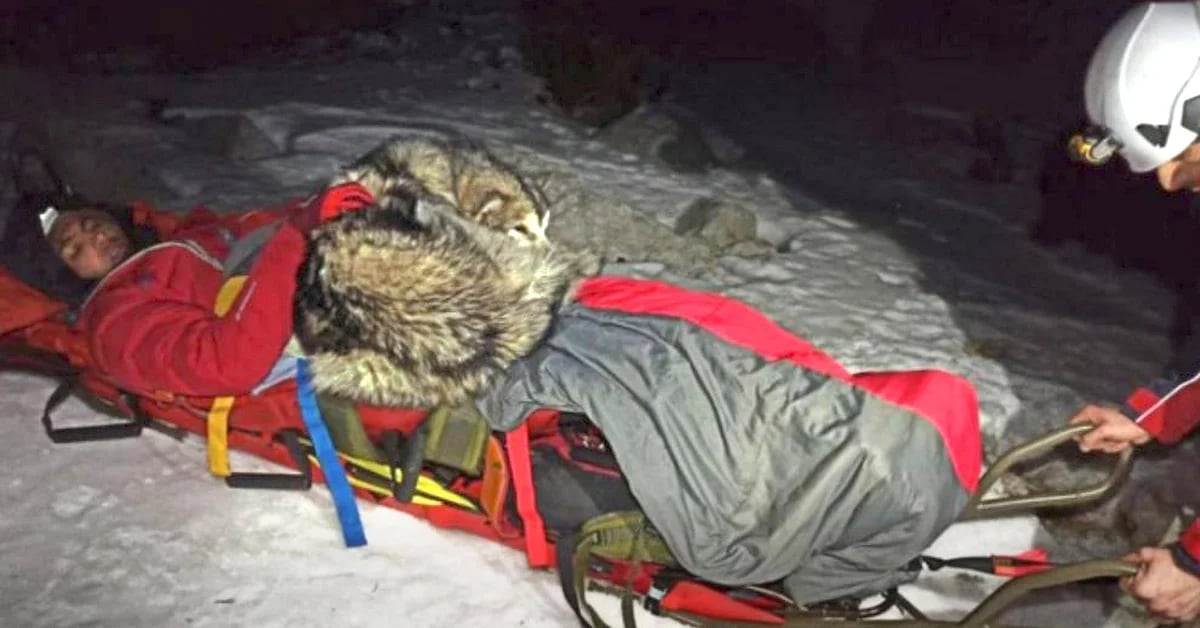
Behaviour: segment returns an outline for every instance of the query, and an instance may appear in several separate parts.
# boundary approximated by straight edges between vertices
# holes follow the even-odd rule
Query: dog
[[[464,402],[488,385],[514,361],[532,351],[548,331],[558,307],[570,297],[577,280],[599,270],[588,258],[558,251],[552,246],[536,246],[463,217],[456,206],[434,200],[423,201],[425,218],[418,222],[407,212],[378,206],[347,213],[320,226],[311,234],[309,252],[299,271],[295,303],[295,335],[310,361],[317,391],[380,406],[426,407]],[[407,192],[397,191],[393,200],[399,203]]]
[[[421,137],[394,137],[364,155],[342,170],[332,181],[331,185],[353,181],[359,183],[372,193],[382,208],[405,210],[413,205],[414,198],[421,202],[436,201],[454,208],[465,217],[523,242],[539,245],[547,244],[546,229],[549,217],[548,204],[542,192],[478,143],[462,137],[444,140]]]

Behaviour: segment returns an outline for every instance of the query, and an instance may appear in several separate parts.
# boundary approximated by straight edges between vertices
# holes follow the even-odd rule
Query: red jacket
[[[325,217],[370,201],[357,193],[346,195],[347,185],[318,196],[292,202],[278,208],[220,216],[201,208],[179,219],[146,209],[143,221],[153,224],[165,241],[135,254],[102,279],[81,309],[78,326],[88,340],[93,365],[117,384],[130,391],[158,396],[167,393],[203,397],[246,394],[269,373],[292,333],[292,307],[296,272],[304,256],[307,238],[296,225],[315,224],[314,212]],[[236,300],[225,317],[214,314],[214,304],[225,279],[222,263],[228,253],[230,241],[273,221],[281,224],[259,253]]]
[[[1136,390],[1126,400],[1126,413],[1135,417],[1139,425],[1160,442],[1170,444],[1179,441],[1200,423],[1200,372],[1193,373],[1189,367],[1182,375],[1175,373]],[[1179,544],[1193,560],[1200,559],[1200,518],[1197,518],[1181,536]]]

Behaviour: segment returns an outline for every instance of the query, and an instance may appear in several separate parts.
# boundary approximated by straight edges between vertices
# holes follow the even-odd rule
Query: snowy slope
[[[7,69],[0,79],[24,95],[0,105],[6,123],[51,111],[90,121],[91,133],[120,151],[142,151],[147,170],[179,209],[201,202],[222,210],[278,201],[306,192],[344,162],[393,134],[459,131],[481,139],[525,168],[567,176],[582,189],[617,200],[669,225],[697,197],[724,197],[755,211],[761,236],[781,251],[766,258],[725,257],[703,277],[683,276],[654,263],[611,268],[720,291],[760,307],[786,327],[813,341],[853,370],[937,367],[964,374],[977,385],[989,452],[1058,424],[1084,401],[1122,390],[1154,373],[1166,354],[1168,295],[1142,278],[1077,254],[1067,261],[1025,242],[1019,228],[1033,211],[1028,176],[1007,186],[973,187],[942,165],[881,141],[869,111],[808,92],[781,92],[781,81],[712,75],[684,78],[676,102],[694,109],[750,148],[757,161],[746,168],[688,174],[614,149],[534,101],[536,82],[519,70],[510,38],[497,33],[498,13],[456,15],[465,28],[449,30],[436,12],[416,19],[388,43],[405,56],[387,61],[354,58],[334,63],[307,56],[285,66],[247,65],[196,76],[49,77]],[[24,375],[0,374],[0,440],[7,444],[6,469],[0,481],[0,625],[279,626],[335,623],[350,626],[566,626],[575,621],[550,574],[526,570],[521,554],[463,534],[441,531],[392,510],[362,505],[369,546],[344,550],[324,488],[301,494],[232,491],[207,475],[200,439],[177,442],[154,432],[132,441],[54,447],[44,437],[36,420],[53,383]],[[169,115],[190,118],[233,112],[247,115],[280,150],[277,156],[240,164],[183,148],[176,135],[129,122],[132,104],[166,97]],[[939,556],[1063,548],[1032,517],[955,527],[930,552]],[[907,590],[922,607],[953,616],[983,596],[997,581],[940,574]],[[1091,593],[1070,605],[1043,605],[1027,611],[1034,620],[1071,626],[1102,611]],[[782,100],[796,104],[733,116],[728,108]],[[236,455],[235,469],[264,468],[263,463]],[[75,405],[70,414],[85,421],[91,412]]]

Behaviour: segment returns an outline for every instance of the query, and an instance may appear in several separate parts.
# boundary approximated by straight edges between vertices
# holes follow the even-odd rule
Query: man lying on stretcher
[[[320,212],[361,206],[370,200],[352,186],[283,207],[220,215],[200,207],[184,214],[159,211],[140,203],[125,207],[92,202],[65,193],[39,155],[26,153],[17,166],[25,173],[23,199],[8,217],[0,244],[0,264],[19,280],[58,301],[29,299],[21,316],[8,316],[7,328],[64,304],[82,335],[89,340],[87,356],[72,355],[73,360],[86,360],[131,392],[146,394],[159,390],[206,396],[242,394],[252,389],[270,370],[292,334],[291,307],[297,269],[305,252],[305,232],[318,223]],[[228,317],[214,316],[213,306],[224,280],[222,265],[232,243],[267,223],[277,225],[272,236],[264,244]]]
[[[876,593],[915,578],[912,562],[959,515],[978,482],[981,456],[975,392],[965,379],[937,370],[851,374],[830,357],[741,302],[654,282],[618,277],[594,277],[566,286],[572,274],[554,252],[517,246],[450,219],[424,226],[376,206],[372,196],[353,183],[275,210],[220,216],[203,211],[172,217],[139,205],[123,209],[62,203],[11,216],[0,246],[0,260],[22,282],[66,303],[88,345],[87,365],[134,393],[152,395],[160,391],[203,396],[248,394],[266,378],[295,333],[319,390],[362,402],[394,406],[473,402],[495,431],[511,431],[539,407],[583,414],[603,432],[637,502],[682,567],[698,577],[730,585],[780,582],[797,603]],[[246,277],[231,301],[213,310],[233,270]],[[258,238],[251,263],[242,265],[234,254]]]

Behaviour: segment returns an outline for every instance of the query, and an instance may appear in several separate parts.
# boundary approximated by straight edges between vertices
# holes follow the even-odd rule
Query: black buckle
[[[426,433],[423,426],[415,428],[401,445],[402,434],[396,430],[390,430],[382,433],[381,442],[389,469],[389,486],[394,498],[403,503],[410,503],[415,493],[417,482],[424,460],[424,452]],[[395,473],[398,468],[402,474],[401,482],[397,483],[395,479]]]
[[[672,586],[664,585],[655,579],[651,584],[646,594],[643,599],[643,606],[650,614],[661,616],[662,612],[661,604],[662,600],[666,595],[671,590]]]

